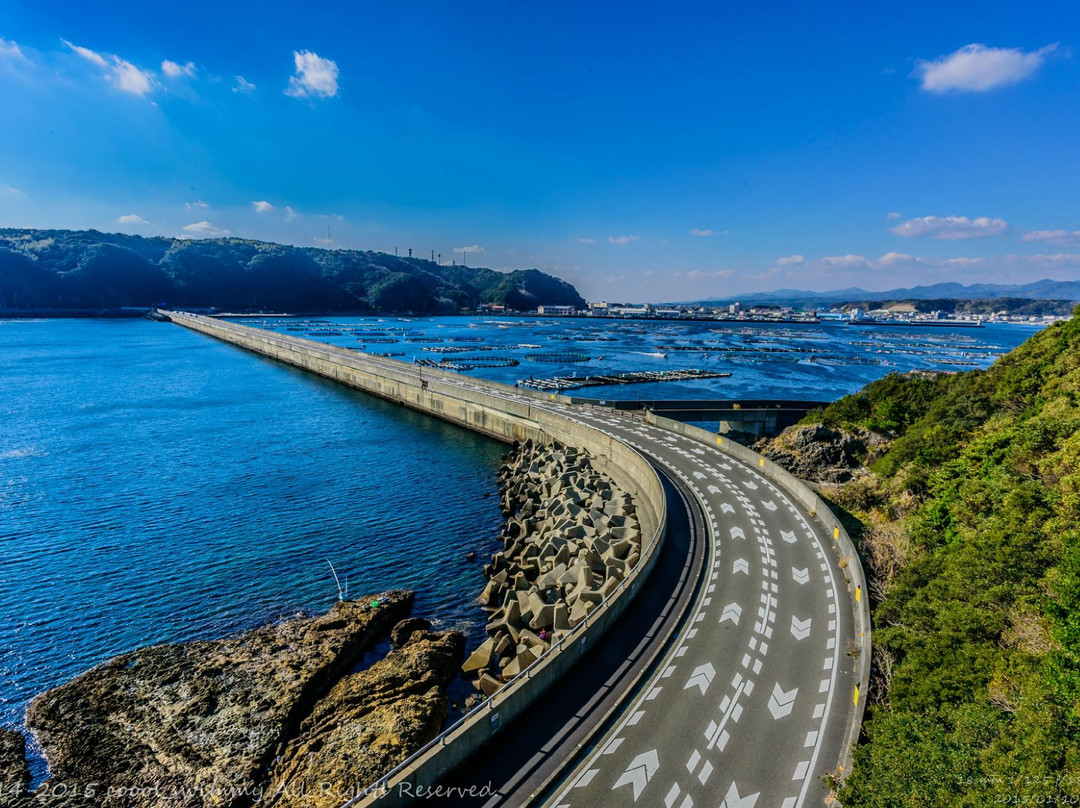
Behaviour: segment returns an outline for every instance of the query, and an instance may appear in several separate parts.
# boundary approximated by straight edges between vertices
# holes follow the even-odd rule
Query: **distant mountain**
[[[386,312],[451,313],[483,303],[499,304],[515,310],[533,310],[540,304],[571,305],[584,309],[586,303],[571,284],[534,269],[499,272],[491,269],[443,266],[424,259],[399,257],[379,252],[302,248],[235,238],[200,240],[143,237],[87,231],[0,229],[0,309],[85,309],[152,306],[162,304],[183,307],[302,312]]]
[[[834,303],[867,300],[926,300],[930,299],[983,300],[1007,297],[1037,300],[1064,300],[1080,302],[1080,281],[1057,281],[1046,279],[1030,283],[1017,285],[943,283],[873,292],[857,287],[821,292],[805,290],[783,289],[770,292],[758,292],[693,302],[708,305],[715,305],[739,302],[745,305],[768,305],[816,306]]]

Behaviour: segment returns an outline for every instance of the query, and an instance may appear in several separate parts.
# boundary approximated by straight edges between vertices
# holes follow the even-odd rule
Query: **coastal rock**
[[[432,627],[431,622],[423,618],[409,617],[397,623],[393,628],[390,635],[391,643],[394,648],[399,648],[407,644],[414,633],[422,631],[430,631]]]
[[[27,791],[31,778],[26,759],[26,747],[25,740],[21,733],[11,730],[0,730],[0,808],[25,808],[31,804]]]
[[[405,644],[365,670],[343,677],[302,723],[297,737],[287,745],[272,769],[263,804],[277,808],[338,808],[440,733],[447,706],[445,687],[456,674],[463,657],[465,638],[460,632],[435,633],[422,630],[412,632]]]
[[[885,438],[865,430],[852,431],[828,428],[823,423],[790,427],[775,438],[761,441],[754,446],[755,450],[800,478],[819,483],[841,483],[851,480],[868,460],[868,456],[881,453]]]
[[[52,775],[43,792],[85,794],[86,784],[97,783],[96,798],[66,804],[160,808],[164,806],[241,806],[251,804],[260,792],[266,769],[319,699],[353,666],[369,645],[407,614],[414,598],[412,592],[396,591],[360,601],[339,602],[325,615],[292,619],[222,640],[150,647],[121,655],[34,699],[27,712],[27,723],[40,742]]]

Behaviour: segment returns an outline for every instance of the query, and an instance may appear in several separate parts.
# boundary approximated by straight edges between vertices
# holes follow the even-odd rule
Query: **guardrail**
[[[463,388],[459,374],[425,367],[422,381],[412,373],[412,367],[391,359],[369,357],[359,352],[196,315],[162,311],[163,315],[195,330],[465,426],[507,441],[506,429],[482,428],[470,417],[469,406],[490,408],[537,435],[586,448],[634,499],[644,536],[653,530],[635,568],[597,608],[534,663],[418,751],[346,803],[347,808],[377,804],[389,808],[407,803],[419,790],[433,787],[449,772],[472,755],[518,715],[537,701],[616,621],[655,567],[667,529],[667,500],[656,472],[638,451],[595,428],[544,409],[504,398],[507,393],[566,404],[561,396],[528,393],[505,385],[467,377],[474,389]],[[458,416],[445,407],[434,410],[435,400],[456,402],[464,407]],[[394,388],[371,387],[366,376],[394,382]],[[340,369],[355,371],[356,376],[336,371]]]
[[[869,682],[871,663],[871,629],[867,587],[861,562],[855,547],[843,525],[820,496],[805,482],[774,462],[747,447],[717,434],[648,412],[646,422],[711,446],[717,447],[726,454],[756,469],[764,476],[776,482],[793,496],[808,513],[826,527],[831,536],[852,602],[857,644],[855,656],[857,682],[853,697],[854,706],[846,732],[846,742],[840,762],[841,777],[850,772],[852,752],[858,740]]]

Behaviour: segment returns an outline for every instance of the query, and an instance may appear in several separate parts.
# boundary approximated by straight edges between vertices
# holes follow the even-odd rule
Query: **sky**
[[[1080,277],[1080,4],[1044,1],[1019,12],[1015,3],[613,3],[360,2],[304,6],[268,2],[98,3],[6,0],[0,7],[0,227],[70,228],[194,238],[230,235],[308,246],[383,250],[501,269],[536,267],[569,280],[590,300],[661,302],[779,289],[891,288],[946,281],[1012,283]]]

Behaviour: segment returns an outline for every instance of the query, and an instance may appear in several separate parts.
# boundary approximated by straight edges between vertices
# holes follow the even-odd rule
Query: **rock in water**
[[[0,730],[0,808],[22,808],[31,805],[26,791],[31,779],[25,756],[25,740],[21,733],[10,730]]]
[[[303,723],[295,740],[288,745],[273,768],[263,804],[277,808],[338,808],[440,733],[447,706],[445,686],[454,678],[462,661],[466,637],[457,631],[441,633],[420,630],[411,632],[405,644],[365,670],[342,678]]]
[[[93,799],[64,800],[64,804],[145,808],[251,805],[259,796],[268,767],[318,701],[354,664],[375,638],[385,633],[410,611],[414,593],[397,591],[359,601],[338,602],[326,615],[292,619],[224,640],[150,647],[115,658],[34,699],[27,712],[27,723],[40,742],[52,775],[44,790],[49,793],[86,794],[86,784],[96,783]]]
[[[426,619],[413,617],[409,617],[396,624],[391,631],[391,643],[394,648],[399,648],[408,643],[413,633],[419,631],[427,631],[432,628],[432,624]]]

